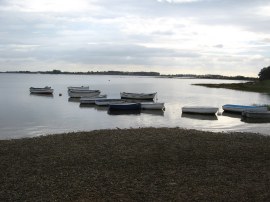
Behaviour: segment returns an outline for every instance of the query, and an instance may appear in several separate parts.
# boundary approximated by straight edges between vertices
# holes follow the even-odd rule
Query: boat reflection
[[[203,120],[218,120],[218,117],[215,115],[208,115],[196,114],[186,113],[182,113],[181,117],[184,118],[194,119]]]
[[[146,114],[152,115],[155,116],[164,116],[164,110],[152,110],[148,109],[146,110],[141,110],[141,113]]]
[[[90,104],[80,103],[79,107],[80,105],[80,108],[94,108],[97,106],[94,104]]]
[[[242,117],[241,121],[247,123],[259,123],[257,124],[262,123],[270,123],[270,119],[268,118],[264,119],[258,118],[254,118]]]
[[[141,112],[141,110],[108,110],[108,114],[111,115],[139,115]]]
[[[154,101],[152,100],[148,100],[134,99],[122,99],[126,101],[125,102],[133,103],[137,103],[148,102],[146,103],[150,102],[148,103],[154,103]]]
[[[82,104],[82,103],[78,106],[81,108],[85,108],[88,109],[86,108],[90,109],[94,109],[98,111],[107,111],[108,109],[108,107],[100,106],[98,106],[94,104]]]
[[[53,94],[39,94],[35,93],[31,93],[28,95],[36,97],[40,97],[53,98],[54,97]]]
[[[242,115],[238,113],[232,113],[226,112],[222,112],[222,116],[224,116],[232,118],[240,118],[241,120]]]
[[[75,98],[69,97],[68,100],[68,102],[78,102],[79,103],[80,102],[80,98]]]

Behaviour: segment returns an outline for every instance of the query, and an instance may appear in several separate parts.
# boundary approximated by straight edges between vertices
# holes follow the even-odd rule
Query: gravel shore
[[[32,138],[0,141],[0,201],[269,201],[270,197],[270,136],[245,133],[217,133],[175,128],[142,128],[138,129],[119,129],[51,135]]]

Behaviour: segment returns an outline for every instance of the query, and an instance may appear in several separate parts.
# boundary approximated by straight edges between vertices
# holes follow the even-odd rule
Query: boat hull
[[[124,101],[126,100],[118,99],[97,99],[99,100],[95,100],[95,104],[99,106],[107,106],[111,104],[118,104],[126,102]]]
[[[131,93],[121,92],[120,95],[121,98],[124,99],[130,99],[145,100],[153,100],[155,98],[156,94],[157,93],[148,93],[150,94],[142,93]]]
[[[165,109],[164,103],[141,103],[141,109],[148,109],[157,110],[161,110]]]
[[[69,97],[77,98],[86,97],[94,97],[100,95],[100,91],[98,90],[70,90],[69,93]]]
[[[263,119],[270,119],[270,111],[265,112],[251,111],[244,111],[242,115],[248,118]]]
[[[68,91],[73,90],[89,90],[89,86],[83,86],[77,87],[73,86],[69,86],[68,89]]]
[[[48,87],[42,88],[38,88],[30,87],[30,93],[37,94],[53,94],[53,90],[54,91],[52,88]]]
[[[183,108],[182,106],[182,111],[183,113],[187,113],[200,114],[213,115],[217,113],[218,109],[217,107],[213,107],[197,106],[184,106]]]
[[[141,112],[141,110],[108,110],[108,114],[111,115],[139,115]]]
[[[268,110],[267,107],[259,106],[254,106],[242,105],[238,105],[226,104],[228,105],[223,105],[222,107],[225,112],[240,113],[241,113],[245,111],[266,111]]]
[[[97,95],[99,96],[91,97],[83,97],[80,99],[80,103],[83,104],[95,104],[96,99],[97,100],[100,100],[105,98],[108,96],[106,95]]]
[[[139,110],[141,108],[141,104],[139,103],[118,103],[120,104],[114,103],[116,104],[109,104],[109,110]]]

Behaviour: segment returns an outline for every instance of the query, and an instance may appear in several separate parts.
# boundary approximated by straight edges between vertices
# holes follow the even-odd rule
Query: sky
[[[229,76],[243,75],[256,77],[261,69],[270,65],[270,0],[0,0],[0,71],[44,71],[57,69],[63,71],[107,71],[111,70],[120,71],[155,71],[164,74],[219,74]]]

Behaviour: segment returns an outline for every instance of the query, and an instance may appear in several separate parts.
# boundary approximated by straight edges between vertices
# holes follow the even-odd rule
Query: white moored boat
[[[100,93],[100,91],[98,90],[69,90],[68,94],[69,94],[70,97],[74,98],[89,97],[94,97],[99,95]]]
[[[263,106],[256,106],[242,105],[226,104],[227,105],[223,105],[222,107],[224,111],[228,112],[241,113],[245,111],[261,111],[263,112],[268,110],[267,107]]]
[[[161,110],[165,109],[164,103],[156,103],[146,102],[142,102],[141,105],[141,109],[151,109],[155,110],[153,109],[157,110]]]
[[[204,114],[216,114],[219,108],[215,107],[203,106],[186,106],[182,107],[182,112],[185,113],[189,113]]]
[[[123,99],[131,99],[146,100],[153,100],[155,97],[157,93],[156,92],[154,93],[148,93],[150,94],[144,93],[134,93],[120,92],[120,97]]]
[[[30,87],[30,93],[39,94],[52,94],[53,93],[53,89],[51,87],[45,86],[47,87],[41,88]]]
[[[78,87],[74,86],[70,86],[69,85],[68,90],[89,90],[89,86],[82,86]]]
[[[95,104],[95,101],[98,100],[103,99],[107,97],[107,95],[103,94],[105,95],[100,95],[93,97],[84,97],[80,98],[80,103],[83,104]]]

